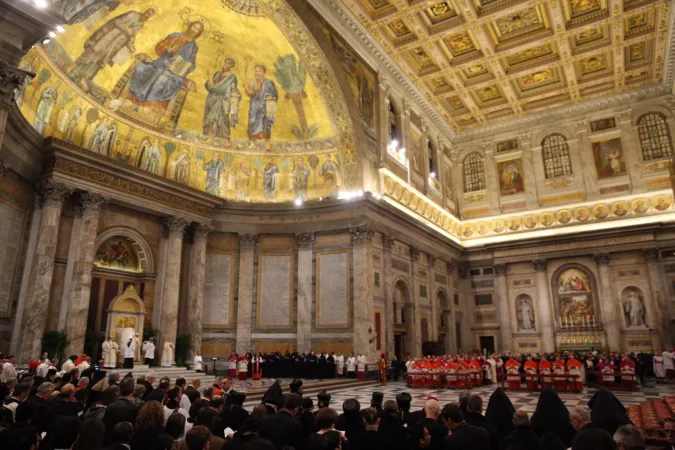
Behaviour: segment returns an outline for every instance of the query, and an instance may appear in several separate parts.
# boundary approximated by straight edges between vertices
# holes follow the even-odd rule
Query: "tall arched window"
[[[652,112],[642,115],[638,120],[638,132],[643,158],[643,160],[651,160],[666,157],[672,155],[672,143],[669,129],[664,116],[661,113]]]
[[[392,101],[389,101],[389,112],[388,110],[390,133],[390,141],[398,140],[397,117],[395,107]]]
[[[546,178],[553,178],[561,176],[572,175],[572,170],[571,161],[569,153],[569,149],[566,138],[563,135],[555,133],[545,137],[542,142],[542,150],[545,175]]]
[[[486,189],[484,164],[483,159],[477,151],[466,156],[463,163],[464,192],[467,193]]]
[[[429,174],[434,178],[439,176],[436,152],[435,147],[430,139],[428,142],[428,152]]]

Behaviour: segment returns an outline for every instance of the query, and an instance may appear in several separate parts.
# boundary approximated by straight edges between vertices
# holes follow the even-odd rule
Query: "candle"
[[[585,329],[586,325],[586,316],[584,315],[582,315],[582,325]]]

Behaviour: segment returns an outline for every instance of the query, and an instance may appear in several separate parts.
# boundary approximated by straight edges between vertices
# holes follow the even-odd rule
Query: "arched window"
[[[390,137],[390,141],[398,140],[397,117],[395,107],[392,101],[389,101],[389,112],[388,117],[389,115]]]
[[[435,146],[430,139],[428,142],[428,155],[429,173],[432,178],[435,178],[439,176],[436,151]]]
[[[486,189],[484,163],[482,157],[477,151],[466,156],[463,163],[464,192],[467,193]]]
[[[661,113],[652,112],[642,115],[638,120],[638,132],[643,158],[643,160],[651,160],[666,157],[672,155],[672,143],[669,129],[664,117]]]
[[[545,178],[553,178],[561,176],[572,175],[572,170],[571,161],[569,153],[569,149],[566,138],[560,134],[552,134],[543,139],[542,144],[542,150],[545,174]]]

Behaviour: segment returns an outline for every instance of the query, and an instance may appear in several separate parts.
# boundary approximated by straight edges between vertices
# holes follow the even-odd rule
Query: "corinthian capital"
[[[386,235],[383,235],[383,249],[387,252],[391,252],[395,239],[394,237],[388,234],[384,234]]]
[[[106,197],[94,193],[86,192],[79,195],[77,201],[78,212],[80,215],[89,214],[98,214],[106,203],[110,201],[110,199]]]
[[[606,253],[603,253],[595,255],[596,263],[600,266],[604,265],[608,265],[610,262],[610,255]]]
[[[241,234],[243,235],[239,235],[240,249],[254,249],[256,244],[258,240],[258,236],[257,235],[249,234]]]
[[[16,89],[25,87],[29,80],[35,76],[35,74],[17,68],[10,65],[7,61],[0,59],[0,110],[9,108],[14,101]]]
[[[314,235],[311,231],[306,233],[301,233],[297,235],[296,236],[296,246],[299,248],[305,248],[303,249],[311,248],[314,242]]]
[[[353,244],[370,243],[374,234],[369,225],[363,225],[356,227],[350,229],[352,241]]]
[[[171,233],[178,233],[183,234],[185,230],[189,223],[189,221],[183,218],[179,217],[171,216],[173,217],[168,217],[163,219],[163,223],[166,228]]]
[[[588,131],[589,122],[588,119],[582,119],[574,122],[575,127],[578,132],[581,132]]]
[[[60,203],[64,201],[66,197],[73,192],[73,188],[61,183],[56,182],[52,179],[48,179],[42,181],[39,185],[37,191],[39,205],[43,206],[49,203]]]
[[[209,225],[199,223],[195,223],[193,226],[193,231],[195,240],[196,239],[207,239],[208,236],[212,229]]]
[[[617,118],[619,122],[631,121],[633,113],[632,109],[627,109],[617,114]]]

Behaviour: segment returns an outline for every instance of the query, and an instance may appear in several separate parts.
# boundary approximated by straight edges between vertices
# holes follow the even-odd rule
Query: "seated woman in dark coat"
[[[544,433],[551,432],[559,436],[563,441],[567,449],[571,446],[572,440],[576,431],[571,423],[568,410],[552,386],[548,386],[541,394],[535,412],[532,417],[531,422],[532,427],[536,434],[541,437]]]

